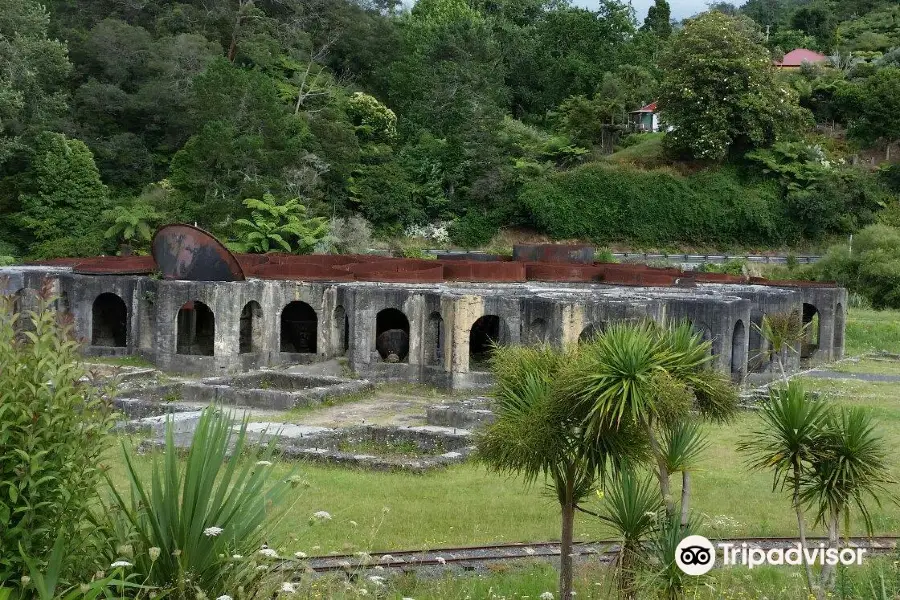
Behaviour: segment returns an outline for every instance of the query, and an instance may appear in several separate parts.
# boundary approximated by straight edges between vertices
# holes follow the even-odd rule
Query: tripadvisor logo
[[[714,566],[717,552],[716,547],[721,550],[722,566],[745,566],[751,569],[758,566],[802,565],[804,556],[810,565],[861,565],[866,548],[826,548],[822,542],[817,548],[803,547],[799,542],[786,548],[774,548],[767,550],[744,543],[739,544],[724,542],[720,542],[715,546],[707,538],[697,535],[691,535],[683,539],[676,548],[676,564],[686,574],[696,576],[707,573]]]

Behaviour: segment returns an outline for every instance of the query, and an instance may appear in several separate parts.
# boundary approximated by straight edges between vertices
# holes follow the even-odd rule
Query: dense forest
[[[649,246],[682,243],[777,245],[853,231],[879,220],[899,220],[900,167],[891,166],[891,144],[900,138],[900,4],[893,0],[753,0],[740,7],[721,2],[691,19],[673,23],[667,1],[658,0],[646,15],[636,15],[629,3],[601,0],[596,10],[578,9],[565,0],[419,0],[410,10],[393,0],[18,0],[0,1],[0,257],[40,257],[114,253],[123,240],[145,249],[151,229],[166,222],[193,222],[248,250],[319,250],[352,245],[344,238],[370,226],[381,237],[416,235],[469,247],[487,244],[501,227],[527,228],[549,236]],[[630,133],[629,112],[657,99],[667,134]],[[829,62],[786,72],[772,66],[784,53],[799,47],[821,51]]]

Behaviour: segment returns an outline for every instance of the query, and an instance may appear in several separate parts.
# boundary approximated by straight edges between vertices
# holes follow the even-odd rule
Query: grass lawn
[[[285,556],[297,551],[316,554],[412,549],[481,544],[554,540],[559,538],[559,508],[539,485],[526,487],[519,479],[500,477],[472,463],[422,475],[371,472],[303,463],[277,464],[275,475],[299,474],[304,478],[286,518],[271,533],[269,544]],[[796,525],[786,492],[772,492],[770,473],[749,473],[735,448],[739,439],[758,425],[757,415],[743,411],[731,424],[709,427],[710,446],[701,470],[694,475],[694,509],[707,517],[708,536],[795,536]],[[550,565],[534,565],[523,569],[502,567],[491,575],[464,578],[452,577],[420,581],[412,577],[401,578],[384,597],[439,598],[534,598],[555,587],[557,574]],[[751,574],[736,570],[717,572],[691,598],[805,598],[802,579],[797,577],[794,569],[758,569]],[[890,449],[900,445],[900,403],[897,398],[897,384],[815,379],[806,379],[806,385],[841,404],[865,406],[875,411]],[[848,355],[876,349],[900,353],[900,312],[852,311],[847,333]],[[578,586],[580,598],[612,598],[604,569],[581,569]],[[357,588],[346,589],[347,583],[326,578],[308,584],[308,597],[334,598],[357,597]],[[891,534],[900,531],[900,507],[889,502],[872,510],[876,533]],[[845,362],[837,367],[844,371],[900,374],[900,364],[865,359],[857,363]],[[611,537],[596,518],[578,514],[575,537],[586,541]],[[110,461],[112,478],[125,491],[123,464],[116,454]],[[311,514],[324,509],[334,517],[331,521],[311,523]],[[890,457],[894,477],[900,482],[900,454]],[[140,468],[148,475],[152,456],[137,457]],[[852,529],[855,534],[865,533],[860,522],[854,519]],[[601,500],[594,500],[590,509],[599,509]],[[812,534],[822,534],[822,527],[815,527]]]
[[[884,351],[900,355],[900,311],[880,311],[850,308],[849,312],[845,340],[845,352],[847,356],[855,356],[863,353],[875,351]]]

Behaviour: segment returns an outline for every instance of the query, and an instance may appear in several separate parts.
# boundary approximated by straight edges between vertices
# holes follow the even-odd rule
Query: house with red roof
[[[799,48],[786,53],[781,61],[774,61],[774,65],[778,68],[783,69],[799,69],[804,63],[815,64],[824,64],[827,60],[826,56],[817,52],[807,49]]]
[[[653,102],[629,113],[631,126],[634,131],[647,132],[657,132],[660,128],[659,116],[656,102]]]

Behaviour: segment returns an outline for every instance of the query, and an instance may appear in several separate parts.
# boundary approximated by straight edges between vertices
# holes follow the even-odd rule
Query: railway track
[[[405,572],[431,569],[438,570],[450,568],[466,571],[476,571],[493,564],[527,560],[552,560],[560,555],[559,542],[519,543],[479,546],[322,556],[286,561],[281,568],[288,570],[301,570],[319,573],[338,572],[354,572],[376,570]],[[575,543],[573,552],[577,560],[594,560],[604,563],[612,562],[619,553],[619,543],[613,539],[600,541]],[[730,543],[739,546],[743,543],[766,550],[791,547],[799,541],[795,538],[785,537],[758,537],[754,538],[727,538],[710,540],[715,544]],[[868,555],[883,554],[896,551],[900,542],[900,536],[880,536],[871,538],[851,538],[850,545],[867,550]],[[814,548],[827,543],[827,537],[808,538],[808,547]]]

